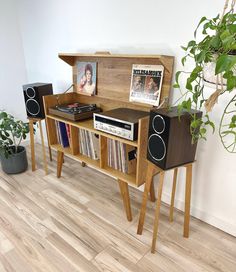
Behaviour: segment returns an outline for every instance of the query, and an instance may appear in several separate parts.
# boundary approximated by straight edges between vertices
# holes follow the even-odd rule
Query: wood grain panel
[[[165,69],[164,72],[163,83],[161,95],[161,100],[165,97],[169,97],[170,88],[171,88],[173,65],[174,61],[174,57],[168,56],[156,56],[156,58],[148,56],[123,56],[119,56],[119,57],[111,55],[102,56],[92,55],[85,56],[81,55],[70,56],[74,59],[69,64],[73,63],[73,82],[76,86],[77,82],[77,68],[76,66],[78,61],[87,62],[97,62],[97,96],[100,97],[109,99],[114,100],[129,102],[129,96],[131,79],[132,69],[132,65],[135,64],[163,65]],[[64,59],[62,55],[59,56],[68,63],[67,59]]]
[[[142,185],[145,181],[147,168],[147,162],[146,157],[147,149],[148,133],[149,121],[149,117],[146,117],[139,120],[138,142],[137,157],[137,169],[136,182],[137,186],[138,186]]]

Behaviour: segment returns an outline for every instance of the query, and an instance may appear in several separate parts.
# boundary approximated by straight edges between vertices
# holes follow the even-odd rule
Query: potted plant
[[[219,126],[219,133],[222,143],[226,150],[232,153],[236,153],[236,94],[235,90],[236,86],[236,15],[234,12],[234,1],[232,1],[229,12],[226,13],[229,0],[226,0],[226,2],[222,16],[218,15],[210,20],[205,17],[202,17],[194,33],[194,39],[188,42],[187,47],[182,47],[185,52],[185,56],[181,59],[182,65],[186,67],[187,61],[190,60],[194,65],[190,71],[176,71],[174,88],[179,88],[181,92],[181,97],[177,100],[179,111],[185,111],[190,112],[190,108],[194,108],[200,110],[205,106],[205,111],[201,118],[197,118],[195,114],[191,116],[190,132],[194,141],[200,138],[206,139],[206,132],[209,125],[215,132],[215,125],[210,118],[209,114],[212,110],[217,102],[219,97],[223,95],[229,99],[224,108]],[[207,90],[206,81],[210,81],[216,89],[209,95],[209,89]],[[181,91],[180,76],[185,81],[185,90]],[[202,28],[200,40],[197,36],[200,27]],[[214,74],[209,76],[209,69],[213,70]]]
[[[17,120],[11,115],[1,110],[0,115],[0,157],[2,169],[5,173],[10,174],[14,174],[22,172],[26,170],[28,166],[26,151],[25,147],[20,146],[22,139],[26,139],[26,137],[29,132],[29,127],[28,123],[24,123],[23,121]]]

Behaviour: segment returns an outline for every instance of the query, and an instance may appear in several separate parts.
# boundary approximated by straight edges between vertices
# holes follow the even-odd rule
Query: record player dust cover
[[[97,63],[95,62],[79,62],[78,60],[77,65],[77,92],[82,94],[89,95],[95,95],[96,93],[96,75]]]
[[[132,67],[131,85],[130,90],[130,101],[149,104],[156,106],[159,106],[162,85],[164,70],[164,66],[162,65],[144,65],[134,64]]]

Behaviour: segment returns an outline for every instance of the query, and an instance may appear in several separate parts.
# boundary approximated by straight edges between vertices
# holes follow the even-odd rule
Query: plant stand
[[[150,190],[153,185],[153,177],[156,173],[160,174],[160,178],[158,186],[158,195],[156,207],[154,224],[153,233],[151,252],[153,253],[155,252],[159,223],[159,218],[161,203],[162,191],[164,180],[165,173],[166,171],[159,168],[150,162],[148,162],[147,172],[146,179],[145,187],[143,195],[142,207],[141,208],[138,227],[137,234],[142,234],[145,217],[146,209],[148,194]],[[189,237],[190,210],[191,195],[192,173],[192,162],[181,166],[186,167],[186,176],[185,199],[184,225],[183,236],[187,238]],[[174,168],[174,173],[172,191],[170,210],[169,219],[171,223],[173,221],[174,201],[176,188],[176,184],[178,171],[178,167]],[[173,169],[168,169],[171,170]]]
[[[48,172],[47,162],[46,155],[45,146],[43,134],[42,127],[42,120],[44,120],[45,119],[37,118],[33,118],[29,117],[28,120],[29,120],[30,136],[31,155],[32,168],[32,172],[36,170],[35,153],[35,148],[34,133],[34,129],[33,125],[38,122],[39,124],[40,134],[42,147],[44,166],[45,173],[47,176]],[[52,161],[52,155],[50,146],[48,145],[50,161]],[[47,130],[47,134],[48,136],[48,132]]]

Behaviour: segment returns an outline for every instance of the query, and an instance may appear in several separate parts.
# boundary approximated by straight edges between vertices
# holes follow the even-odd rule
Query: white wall
[[[61,52],[92,52],[104,50],[108,50],[113,53],[168,54],[176,56],[176,68],[180,69],[180,58],[183,54],[179,47],[193,38],[193,32],[198,22],[203,15],[211,17],[222,11],[224,1],[202,0],[185,0],[173,1],[151,0],[142,1],[134,0],[125,1],[93,0],[88,1],[76,0],[43,0],[39,1],[33,0],[20,0],[19,5],[19,11],[24,48],[27,73],[29,82],[38,81],[53,82],[55,92],[61,92],[71,84],[71,70],[69,66],[58,59],[57,54]],[[197,155],[197,162],[194,168],[191,214],[236,236],[236,175],[235,171],[236,155],[229,154],[222,148],[218,136],[209,134],[208,141],[199,143]],[[176,197],[176,204],[178,208],[183,208],[184,190],[183,172],[181,172]],[[168,174],[165,181],[163,200],[168,202],[170,198],[171,186],[171,175]],[[212,118],[219,123],[220,112],[223,108],[223,101],[220,100]],[[175,89],[173,102],[180,94]]]
[[[23,51],[23,47],[20,30],[18,19],[18,15],[15,0],[0,0],[0,110],[5,110],[14,115],[18,118],[25,120],[26,116],[24,105],[24,100],[23,96],[22,85],[27,81],[25,63]]]

